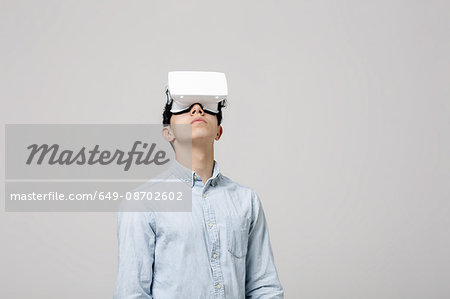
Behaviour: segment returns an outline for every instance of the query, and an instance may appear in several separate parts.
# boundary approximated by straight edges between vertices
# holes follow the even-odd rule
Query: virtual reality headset
[[[193,104],[197,103],[201,105],[204,112],[212,114],[217,114],[219,111],[219,105],[226,99],[228,94],[227,81],[224,73],[216,72],[182,71],[168,72],[168,82],[166,90],[167,100],[168,105],[172,103],[171,112],[174,114],[178,114],[188,112]]]

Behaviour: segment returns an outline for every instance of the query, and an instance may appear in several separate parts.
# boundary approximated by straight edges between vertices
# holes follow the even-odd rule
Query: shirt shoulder
[[[241,184],[222,174],[221,173],[220,180],[220,187],[224,189],[230,196],[240,202],[248,204],[251,208],[257,208],[261,205],[258,194],[252,187]]]
[[[251,187],[249,186],[243,185],[222,174],[220,176],[220,186],[226,188],[231,190],[229,191],[233,191],[247,193],[250,195],[256,195],[256,194],[255,190]]]

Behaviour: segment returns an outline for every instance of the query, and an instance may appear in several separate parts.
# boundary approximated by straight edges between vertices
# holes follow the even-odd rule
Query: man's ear
[[[223,133],[223,129],[222,126],[219,125],[217,131],[217,133],[215,139],[217,141],[220,139]]]
[[[169,142],[172,142],[175,138],[175,136],[170,126],[165,126],[162,130],[162,135],[165,140]]]

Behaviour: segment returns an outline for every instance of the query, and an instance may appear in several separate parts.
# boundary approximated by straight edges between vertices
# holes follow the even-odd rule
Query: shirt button
[[[208,224],[211,229],[213,225],[213,223],[212,222],[208,222],[210,223]]]
[[[214,253],[213,252],[212,258],[215,259],[216,259],[217,255]]]
[[[218,289],[222,288],[221,287],[220,283],[219,285],[218,283],[216,287],[218,288],[216,289]]]
[[[204,197],[202,198],[206,198],[206,194],[204,192],[202,196]]]

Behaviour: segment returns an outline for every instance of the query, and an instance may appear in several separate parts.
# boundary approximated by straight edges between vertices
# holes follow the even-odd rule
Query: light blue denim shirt
[[[267,224],[261,203],[256,193],[250,188],[239,185],[220,173],[217,162],[214,163],[213,176],[204,184],[196,173],[175,162],[170,171],[173,177],[192,184],[192,212],[118,212],[119,263],[117,280],[114,295],[115,299],[148,298],[164,299],[228,298],[232,299],[247,298],[284,298],[274,261]]]

